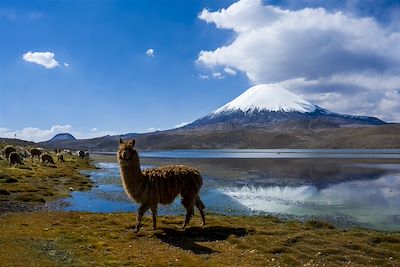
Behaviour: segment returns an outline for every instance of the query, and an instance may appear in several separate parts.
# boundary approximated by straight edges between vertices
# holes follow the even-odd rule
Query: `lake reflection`
[[[291,159],[195,159],[163,158],[142,158],[143,168],[168,164],[188,164],[199,168],[203,175],[204,185],[201,192],[201,196],[206,205],[208,212],[231,215],[247,215],[272,214],[284,217],[303,219],[316,218],[328,220],[339,226],[357,225],[376,229],[400,231],[400,162],[395,159],[391,160]],[[67,210],[92,211],[99,212],[136,211],[137,205],[127,198],[120,182],[118,165],[114,163],[104,163],[104,158],[100,157],[97,165],[100,169],[89,173],[98,186],[89,192],[73,192],[72,198],[67,199]],[[164,206],[160,208],[160,214],[181,214],[185,212],[177,199],[171,206]]]

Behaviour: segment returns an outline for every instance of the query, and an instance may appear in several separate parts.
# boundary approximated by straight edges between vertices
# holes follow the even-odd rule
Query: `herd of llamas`
[[[23,159],[30,157],[33,164],[35,156],[42,164],[49,165],[54,165],[55,163],[54,159],[50,152],[42,148],[30,148],[29,150],[23,147],[14,146],[10,145],[6,145],[3,150],[3,154],[8,161],[10,167],[17,165],[24,165]],[[55,149],[54,151],[58,162],[64,162],[64,155],[73,155],[72,151],[67,149],[62,150],[60,149]],[[89,157],[89,153],[79,149],[76,153],[77,156],[83,159]]]

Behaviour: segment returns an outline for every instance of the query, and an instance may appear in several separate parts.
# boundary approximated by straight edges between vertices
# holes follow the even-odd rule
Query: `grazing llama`
[[[7,161],[9,158],[9,156],[12,152],[16,152],[16,150],[13,146],[9,145],[7,145],[4,150],[4,154],[5,154]]]
[[[39,149],[37,148],[32,148],[31,150],[30,148],[31,160],[33,162],[34,157],[37,156],[39,161],[40,161],[40,157],[42,153],[43,152]]]
[[[77,154],[81,159],[84,159],[85,157],[85,152],[81,150],[79,150],[78,149]]]
[[[180,165],[172,165],[159,168],[154,168],[141,171],[138,153],[134,147],[136,141],[124,142],[120,138],[120,144],[117,156],[120,167],[122,181],[126,194],[133,200],[140,204],[134,232],[138,232],[141,226],[141,221],[144,214],[149,208],[152,212],[153,224],[153,229],[156,229],[157,208],[158,204],[171,204],[180,193],[182,200],[181,202],[187,211],[185,220],[182,227],[183,228],[188,224],[194,213],[194,206],[196,206],[200,213],[204,226],[205,222],[204,205],[199,196],[199,191],[202,185],[202,177],[197,169],[188,166]]]
[[[58,154],[57,152],[57,161],[61,162],[65,162],[63,154],[59,152]]]
[[[16,152],[11,152],[9,155],[10,165],[9,163],[10,167],[17,164],[24,165],[24,162],[23,164],[22,159],[20,155]]]
[[[47,154],[42,154],[40,157],[43,164],[46,164],[47,163],[55,165],[54,161],[51,155]]]

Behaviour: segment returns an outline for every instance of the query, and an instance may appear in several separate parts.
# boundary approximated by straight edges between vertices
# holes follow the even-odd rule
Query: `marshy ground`
[[[97,213],[50,211],[33,211],[32,207],[41,207],[45,203],[68,196],[71,187],[75,190],[89,190],[93,185],[89,177],[80,174],[80,170],[94,168],[86,158],[66,157],[66,163],[58,163],[54,166],[43,166],[37,161],[25,160],[25,165],[9,168],[6,160],[0,160],[0,255],[0,266],[185,266],[344,266],[400,266],[400,233],[381,232],[363,229],[338,229],[327,223],[316,221],[310,221],[302,223],[295,221],[281,221],[274,217],[250,216],[246,217],[234,216],[207,215],[207,226],[200,227],[200,219],[197,213],[188,228],[184,230],[179,229],[184,216],[158,216],[158,230],[152,231],[150,216],[145,217],[144,226],[138,234],[132,233],[136,215],[129,213]],[[30,212],[21,212],[18,207],[23,203]]]
[[[16,165],[9,168],[9,161],[4,159],[0,160],[0,213],[9,210],[13,211],[13,207],[41,206],[39,204],[47,203],[59,198],[68,197],[72,190],[77,190],[81,191],[90,190],[93,184],[89,177],[80,173],[81,170],[95,168],[88,159],[81,159],[75,156],[65,156],[65,162],[58,162],[54,165],[43,165],[36,157],[32,162],[30,158],[24,159],[24,165]],[[56,159],[54,152],[52,155],[55,161]]]

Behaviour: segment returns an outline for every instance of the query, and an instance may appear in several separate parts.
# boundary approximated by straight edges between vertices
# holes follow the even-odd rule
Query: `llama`
[[[12,146],[11,145],[7,145],[4,150],[4,152],[7,160],[8,158],[9,160],[9,156],[12,152],[16,152],[16,149]]]
[[[36,148],[32,148],[31,150],[30,148],[31,160],[33,162],[34,157],[37,156],[39,161],[40,161],[40,156],[42,153],[42,151],[40,149]]]
[[[78,149],[77,154],[81,159],[85,158],[85,152],[83,150],[79,150]]]
[[[182,198],[181,202],[187,212],[182,228],[186,227],[194,213],[194,206],[196,206],[200,213],[202,220],[204,226],[205,223],[204,205],[199,196],[199,191],[202,185],[202,177],[197,169],[188,166],[180,165],[171,165],[158,168],[154,168],[141,171],[138,153],[134,147],[136,141],[124,142],[120,139],[120,144],[117,156],[120,167],[122,182],[126,193],[131,199],[140,204],[134,232],[138,232],[141,226],[141,221],[145,212],[150,209],[152,213],[153,223],[153,229],[156,229],[157,208],[158,204],[171,204],[180,193]]]
[[[62,153],[57,153],[57,161],[61,162],[65,162],[64,159],[64,157]]]
[[[47,154],[43,154],[40,156],[42,163],[49,163],[55,165],[54,161],[51,155]]]
[[[10,167],[17,164],[24,165],[24,162],[23,164],[22,159],[20,155],[16,152],[12,152],[9,154],[10,166]]]

